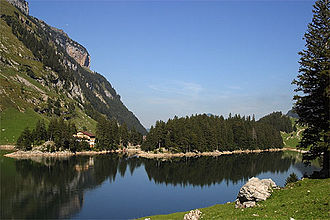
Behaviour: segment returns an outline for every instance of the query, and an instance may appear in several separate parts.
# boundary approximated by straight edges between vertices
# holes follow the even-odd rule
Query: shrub
[[[288,178],[287,178],[285,182],[285,186],[289,184],[289,183],[293,183],[298,181],[299,179],[295,173],[291,173]]]

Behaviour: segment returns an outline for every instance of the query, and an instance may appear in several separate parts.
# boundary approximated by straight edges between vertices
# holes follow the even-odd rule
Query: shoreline
[[[261,149],[253,150],[241,150],[229,151],[225,151],[219,152],[221,151],[206,152],[202,152],[194,153],[196,152],[178,153],[153,153],[141,151],[137,154],[137,156],[145,158],[154,159],[163,159],[177,157],[191,157],[210,156],[215,157],[223,155],[239,154],[244,153],[257,153],[268,152],[287,151],[291,151],[303,153],[307,152],[307,151],[289,148],[272,148],[274,149],[269,149],[259,150]]]
[[[108,151],[104,150],[105,151],[85,151],[79,152],[61,151],[55,152],[49,153],[51,152],[33,151],[17,151],[3,155],[11,158],[22,159],[26,159],[38,157],[69,157],[79,155],[98,155],[114,153],[122,154],[126,154],[130,156],[134,156],[151,159],[164,159],[184,157],[191,157],[210,156],[215,157],[223,155],[239,154],[244,153],[255,153],[268,152],[287,151],[291,151],[303,153],[307,152],[307,151],[290,148],[279,148],[269,149],[259,150],[261,149],[253,150],[245,150],[225,151],[201,152],[171,153],[159,153],[147,152],[143,151],[139,148],[130,148],[123,150],[121,149]],[[15,146],[11,145],[1,145],[0,148],[2,150],[15,150]]]
[[[79,155],[98,155],[102,154],[117,153],[113,151],[87,151],[75,152],[67,151],[47,152],[43,152],[38,150],[36,151],[17,151],[3,155],[6,157],[8,157],[18,159],[26,159],[44,157],[53,157],[62,158],[74,156]]]
[[[15,150],[15,148],[16,150],[15,145],[0,145],[0,150]]]

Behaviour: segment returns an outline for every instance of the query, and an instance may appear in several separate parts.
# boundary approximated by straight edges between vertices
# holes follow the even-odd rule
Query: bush
[[[299,179],[295,173],[291,173],[288,178],[287,178],[285,182],[285,186],[289,184],[289,183],[293,183],[298,181]]]

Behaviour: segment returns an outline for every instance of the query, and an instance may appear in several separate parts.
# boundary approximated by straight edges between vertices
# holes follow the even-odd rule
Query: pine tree
[[[32,149],[31,145],[32,145],[33,140],[30,129],[27,126],[23,131],[19,137],[17,141],[17,147],[22,150],[30,150]]]
[[[32,135],[34,138],[34,140],[38,146],[39,143],[40,145],[42,141],[46,141],[47,139],[47,131],[46,126],[44,120],[38,120],[37,125],[36,123],[36,127],[33,131],[33,135]]]
[[[123,123],[119,128],[120,134],[121,143],[123,147],[127,147],[129,139],[128,130],[126,124],[127,123]]]
[[[330,50],[329,49],[330,44],[329,39],[330,30],[329,5],[329,0],[319,0],[315,2],[313,13],[314,13],[312,21],[308,26],[308,29],[304,36],[306,41],[306,49],[298,53],[301,57],[299,63],[300,65],[298,78],[292,82],[298,87],[294,90],[299,93],[293,98],[296,100],[295,109],[299,116],[298,122],[303,125],[306,125],[307,127],[302,134],[303,136],[299,146],[303,148],[311,147],[310,149],[304,156],[304,161],[309,161],[318,157],[323,157],[323,169],[325,176],[329,177],[329,150],[330,132],[329,128],[330,124],[329,114],[330,110],[329,105],[330,94],[329,69]]]

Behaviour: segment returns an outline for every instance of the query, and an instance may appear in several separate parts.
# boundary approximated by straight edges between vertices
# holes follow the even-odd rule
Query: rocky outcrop
[[[25,15],[29,15],[29,9],[28,2],[27,2],[24,0],[6,0],[10,3],[22,11]]]
[[[90,65],[90,63],[91,59],[90,56],[85,48],[78,44],[70,44],[73,43],[69,41],[67,42],[66,43],[66,52],[82,66],[88,67],[89,69]]]
[[[90,68],[91,58],[86,48],[84,47],[80,44],[73,40],[61,29],[56,28],[50,26],[43,21],[39,19],[35,18],[43,29],[50,34],[52,41],[62,48],[69,56],[73,58],[76,62],[82,66]],[[64,64],[68,66],[72,69],[76,71],[78,69],[77,68],[74,63],[70,62],[71,61],[65,59]]]
[[[253,177],[241,188],[238,194],[237,198],[235,202],[235,208],[245,208],[252,207],[256,205],[256,202],[265,200],[269,197],[270,197],[272,190],[276,186],[275,182],[270,179],[263,179],[261,180],[255,177]]]
[[[51,28],[55,36],[55,42],[62,47],[66,51],[69,56],[73,58],[76,62],[80,64],[81,66],[90,67],[91,59],[91,58],[86,48],[71,39],[63,30],[52,27]]]
[[[61,46],[67,53],[70,57],[71,57],[78,63],[82,66],[90,68],[91,58],[86,48],[71,39],[63,30],[52,27],[49,26],[53,33],[55,40],[55,42]],[[29,8],[28,4],[29,3],[24,0],[6,0],[10,3],[22,11],[25,15],[29,15]],[[36,19],[40,22],[41,26],[45,29],[48,25],[44,22],[42,20]],[[68,61],[66,61],[69,67],[73,69],[74,71],[77,68],[73,66],[69,66],[72,64]]]
[[[200,210],[196,209],[197,210],[192,210],[188,213],[184,215],[184,220],[199,220],[201,216],[202,212]]]

